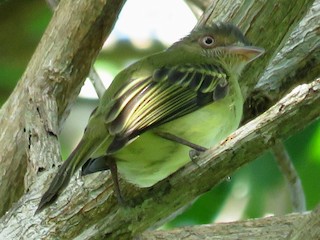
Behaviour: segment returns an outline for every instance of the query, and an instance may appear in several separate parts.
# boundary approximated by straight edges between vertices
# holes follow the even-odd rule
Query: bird
[[[169,176],[190,161],[189,155],[192,150],[198,152],[217,144],[238,128],[242,117],[244,99],[242,95],[239,83],[240,75],[246,65],[256,59],[264,53],[264,49],[250,44],[239,28],[231,23],[218,22],[196,27],[189,34],[173,44],[166,50],[143,58],[124,69],[116,76],[101,98],[99,104],[90,117],[81,140],[67,159],[59,168],[48,189],[43,195],[37,208],[36,213],[40,212],[55,202],[67,186],[75,172],[81,168],[81,176],[100,171],[110,170],[118,200],[122,200],[118,179],[118,174],[127,181],[141,188],[150,187]]]

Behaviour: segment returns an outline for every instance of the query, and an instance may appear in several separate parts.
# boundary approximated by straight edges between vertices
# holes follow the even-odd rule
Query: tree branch
[[[303,189],[301,180],[292,162],[288,152],[287,151],[283,142],[278,140],[272,148],[272,151],[281,172],[287,182],[290,191],[292,206],[294,212],[302,212],[306,211],[306,207],[305,196]]]
[[[221,240],[237,240],[241,239],[252,240],[266,240],[285,239],[287,235],[289,235],[292,229],[293,229],[307,219],[310,218],[311,213],[306,213],[304,214],[293,214],[282,216],[277,216],[233,222],[223,223],[219,223],[204,225],[179,228],[171,230],[167,230],[147,231],[141,235],[140,240],[154,240],[173,239],[196,240],[200,239]],[[309,237],[304,239],[310,239]]]
[[[33,183],[38,172],[48,169],[59,162],[60,150],[57,137],[60,131],[62,123],[68,114],[70,106],[75,100],[94,60],[99,52],[107,36],[111,30],[124,1],[90,1],[61,1],[24,74],[10,97],[1,109],[0,118],[1,133],[0,138],[0,151],[1,155],[0,162],[1,167],[0,176],[0,215],[10,208],[11,204],[18,199],[29,187]]]
[[[319,32],[320,10],[320,0],[314,1],[305,15],[301,20],[293,29],[291,33],[287,33],[285,44],[281,47],[279,46],[277,54],[272,58],[254,90],[247,99],[245,106],[243,122],[246,122],[262,113],[278,101],[283,96],[294,87],[300,84],[310,82],[319,76],[320,68],[320,43]]]
[[[89,72],[89,74],[88,76],[96,92],[98,97],[101,98],[105,90],[105,88],[102,81],[100,77],[96,71],[94,67],[95,66],[92,66]],[[57,7],[60,0],[46,0],[47,3],[53,12]]]
[[[315,240],[319,239],[320,233],[320,204],[313,212],[298,225],[294,228],[292,228],[290,233],[287,237],[286,239],[295,240],[306,239],[311,240]]]
[[[101,98],[103,95],[105,91],[105,88],[101,79],[94,67],[92,66],[91,70],[90,68],[89,77],[91,82],[97,94],[98,98]]]
[[[227,140],[223,144],[209,150],[200,156],[196,164],[190,163],[165,180],[148,189],[138,189],[127,183],[120,181],[125,197],[130,203],[130,207],[122,207],[118,205],[112,189],[111,180],[103,181],[105,174],[99,174],[94,177],[88,177],[85,186],[81,180],[73,181],[72,186],[51,208],[36,216],[31,216],[38,203],[38,193],[39,186],[35,185],[31,192],[27,194],[12,214],[6,215],[1,221],[6,224],[0,225],[0,237],[7,239],[13,239],[11,234],[15,234],[16,228],[20,229],[23,235],[28,235],[30,239],[49,238],[73,238],[77,236],[82,239],[103,238],[117,239],[121,238],[128,239],[140,233],[150,227],[158,224],[173,213],[198,196],[209,190],[240,167],[259,156],[266,148],[274,145],[275,139],[285,138],[320,116],[320,78],[310,84],[304,84],[296,88],[265,113],[240,128]],[[23,212],[21,208],[30,208],[30,213]]]

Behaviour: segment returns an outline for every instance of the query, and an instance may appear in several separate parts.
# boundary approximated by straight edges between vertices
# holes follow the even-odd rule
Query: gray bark
[[[313,213],[308,212],[303,214],[293,214],[282,216],[275,216],[257,219],[253,219],[242,221],[223,223],[211,224],[198,226],[186,227],[170,230],[147,231],[141,235],[140,240],[176,239],[193,240],[201,240],[205,239],[212,240],[237,240],[241,239],[250,240],[274,240],[285,239],[291,232],[294,229],[305,221],[311,218]],[[311,231],[314,233],[320,234],[319,229],[316,228]],[[308,237],[304,239],[312,239]]]

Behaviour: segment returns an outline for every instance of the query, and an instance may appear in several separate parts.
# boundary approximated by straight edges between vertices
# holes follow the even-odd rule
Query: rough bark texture
[[[1,109],[0,116],[1,133],[0,138],[0,163],[1,167],[0,174],[0,216],[9,209],[12,203],[18,199],[29,187],[35,180],[37,173],[51,168],[59,162],[60,150],[57,136],[64,120],[68,114],[70,105],[76,98],[94,60],[111,30],[124,1],[62,1],[55,13],[24,74],[10,97]]]
[[[40,173],[56,165],[59,159],[59,145],[56,137],[67,114],[69,106],[74,100],[100,48],[113,25],[123,1],[62,1],[59,6],[24,75],[11,96],[1,110],[0,117],[1,134],[0,139],[0,200],[0,212],[9,212],[0,219],[0,239],[16,239],[22,236],[31,239],[100,239],[104,238],[117,239],[128,239],[139,234],[149,228],[156,226],[198,196],[209,190],[244,164],[252,160],[275,143],[275,139],[288,137],[320,116],[320,80],[318,79],[309,84],[300,85],[268,111],[245,125],[236,132],[222,145],[209,150],[198,159],[199,166],[190,163],[167,179],[148,189],[138,189],[124,181],[120,181],[125,197],[129,202],[129,206],[123,207],[118,205],[112,190],[112,184],[106,172],[81,179],[72,180],[68,188],[55,205],[35,217],[33,215],[42,193],[47,187],[56,168]],[[303,82],[309,82],[319,76],[319,46],[320,0],[310,1],[294,1],[290,0],[278,1],[221,1],[213,2],[205,16],[211,20],[231,21],[240,26],[255,45],[265,47],[268,51],[263,58],[247,68],[241,80],[243,92],[250,96],[245,114],[247,121],[274,103],[290,89]],[[255,91],[251,90],[261,75],[263,80]],[[25,190],[29,191],[10,209],[11,204],[19,198]],[[313,224],[317,218],[313,217],[308,220],[307,227]],[[273,89],[269,97],[264,95],[265,90]],[[290,232],[292,238],[303,232]],[[263,75],[263,69],[268,66],[268,72]],[[319,210],[311,215],[319,217]],[[267,79],[272,76],[271,84]]]
[[[296,227],[291,229],[290,233],[287,237],[287,239],[297,240],[304,239],[319,239],[320,233],[320,206],[318,206],[309,216],[299,223]]]
[[[56,205],[37,216],[32,215],[38,201],[36,193],[37,189],[33,189],[22,201],[25,205],[19,205],[9,214],[5,215],[0,226],[0,237],[13,240],[19,231],[20,236],[28,236],[32,239],[46,238],[50,239],[54,238],[71,239],[77,237],[81,239],[100,239],[106,237],[110,239],[130,239],[150,227],[155,226],[161,222],[167,217],[201,194],[205,192],[233,173],[236,169],[253,160],[269,147],[273,146],[275,139],[284,138],[299,130],[308,123],[320,116],[320,78],[310,84],[306,84],[296,87],[293,91],[262,115],[240,128],[222,144],[207,151],[197,160],[197,164],[191,163],[165,180],[148,189],[136,189],[121,181],[127,199],[131,206],[123,207],[118,205],[112,193],[112,186],[110,181],[103,187],[103,173],[95,178],[91,178],[92,182],[85,187],[80,180],[72,183],[73,188],[58,201]]]
[[[292,32],[286,36],[286,41],[283,46],[277,49],[277,53],[274,58],[272,58],[254,90],[247,99],[244,122],[256,116],[264,111],[271,106],[290,90],[295,86],[302,83],[306,83],[312,81],[317,77],[319,77],[320,69],[320,43],[319,32],[320,10],[320,1],[315,1],[310,7],[306,14],[296,26],[292,28]]]
[[[276,216],[250,220],[226,223],[219,223],[210,225],[206,225],[187,227],[164,231],[163,230],[155,231],[147,231],[140,236],[140,240],[155,240],[172,239],[195,240],[201,240],[205,239],[212,240],[237,240],[241,239],[250,240],[273,240],[286,239],[291,230],[295,228],[305,220],[310,218],[311,213],[307,213],[303,214],[292,214],[284,216]]]

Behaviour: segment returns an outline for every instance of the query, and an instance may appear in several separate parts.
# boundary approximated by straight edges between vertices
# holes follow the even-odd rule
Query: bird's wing
[[[162,67],[154,71],[152,75],[147,77],[134,79],[118,90],[113,99],[112,105],[106,116],[106,121],[110,134],[114,136],[114,140],[109,147],[107,152],[110,153],[117,151],[133,139],[147,130],[173,120],[198,109],[207,104],[224,97],[227,93],[228,87],[228,77],[223,68],[215,65],[204,64],[194,65],[186,64],[180,66]]]

